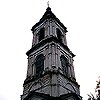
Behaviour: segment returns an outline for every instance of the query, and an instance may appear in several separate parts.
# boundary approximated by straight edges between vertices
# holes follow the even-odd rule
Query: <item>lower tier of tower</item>
[[[79,87],[78,83],[74,80],[73,80],[70,78],[68,78],[57,71],[50,71],[46,73],[44,74],[46,75],[44,75],[39,78],[38,77],[32,78],[24,83],[24,87],[27,87],[26,88],[26,89],[24,88],[23,96],[22,94],[21,99],[22,100],[51,100],[52,97],[52,100],[81,100],[80,92],[79,91]],[[73,99],[70,98],[74,97],[73,98]],[[67,99],[68,98],[70,99]],[[77,99],[78,98],[80,99]]]

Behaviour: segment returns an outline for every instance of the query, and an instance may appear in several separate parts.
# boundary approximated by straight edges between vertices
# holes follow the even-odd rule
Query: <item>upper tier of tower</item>
[[[38,47],[40,46],[38,45],[44,45],[42,44],[47,43],[51,41],[56,41],[56,43],[58,43],[64,47],[72,56],[75,56],[70,50],[67,45],[66,34],[67,31],[68,33],[67,29],[54,14],[51,10],[51,9],[49,6],[46,10],[46,11],[42,17],[39,21],[39,22],[34,25],[31,30],[32,30],[33,36],[32,47],[27,53],[28,56],[31,52],[32,51]]]
[[[32,43],[33,46],[37,44],[41,41],[52,36],[56,37],[57,39],[65,45],[67,45],[66,40],[65,34],[67,31],[67,29],[60,21],[53,13],[54,12],[52,12],[50,7],[49,6],[46,10],[46,11],[42,17],[39,22],[34,25],[31,30],[32,30],[34,36],[33,37],[33,45]]]

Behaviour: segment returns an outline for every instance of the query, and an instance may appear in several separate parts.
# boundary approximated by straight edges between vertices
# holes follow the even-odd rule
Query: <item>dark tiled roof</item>
[[[34,31],[35,28],[44,21],[44,20],[49,19],[51,18],[56,20],[61,26],[61,28],[62,26],[67,33],[67,28],[62,24],[64,23],[61,23],[59,19],[55,16],[53,12],[52,12],[50,7],[49,6],[46,10],[46,11],[42,17],[39,22],[34,25],[31,30]]]

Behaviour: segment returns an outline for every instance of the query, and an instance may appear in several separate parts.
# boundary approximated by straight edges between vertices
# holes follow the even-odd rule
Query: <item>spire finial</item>
[[[48,0],[47,5],[49,8],[49,2]]]

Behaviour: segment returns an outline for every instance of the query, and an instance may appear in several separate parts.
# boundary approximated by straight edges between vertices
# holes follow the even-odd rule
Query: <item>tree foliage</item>
[[[95,90],[95,92],[96,96],[95,96],[91,93],[87,95],[89,96],[88,100],[100,100],[100,77],[99,75],[99,80],[97,82],[96,80],[97,84]]]

